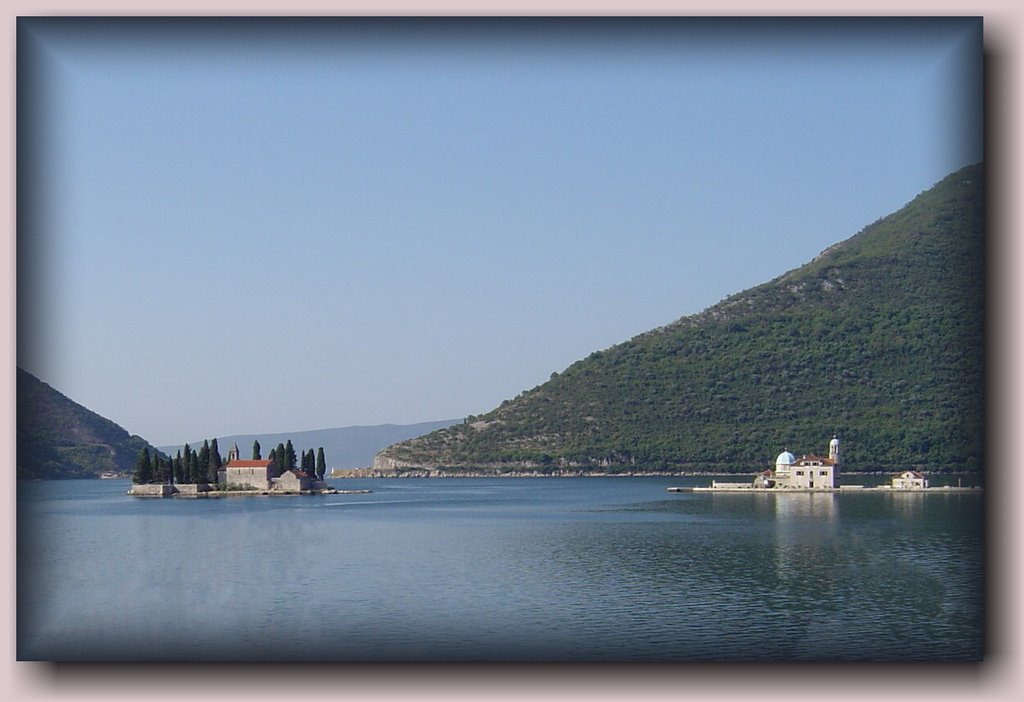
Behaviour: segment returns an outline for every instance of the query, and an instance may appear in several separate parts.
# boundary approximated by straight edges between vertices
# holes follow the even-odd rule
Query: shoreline
[[[215,499],[235,497],[315,495],[352,494],[367,494],[373,491],[368,489],[349,490],[332,488],[309,490],[214,490],[181,492],[176,489],[172,491],[167,489],[175,486],[157,485],[153,486],[149,489],[144,489],[151,486],[133,485],[126,494],[133,497],[148,498]],[[143,490],[136,490],[142,486]]]
[[[352,469],[333,473],[326,478],[330,480],[375,479],[458,478],[560,478],[647,477],[724,477],[737,478],[755,474],[749,473],[710,471],[646,471],[600,472],[567,471],[551,472],[516,471],[499,473],[490,471],[447,471],[441,470],[427,471],[412,470],[400,472],[378,471],[370,469]],[[884,476],[906,470],[917,468],[897,468],[873,471],[843,471],[844,476]],[[937,475],[955,476],[960,475],[982,476],[983,472],[956,471],[945,473],[928,472]]]
[[[666,492],[700,492],[760,494],[814,494],[818,493],[831,494],[841,493],[846,494],[876,493],[881,492],[893,494],[918,493],[939,493],[943,494],[964,493],[983,493],[983,487],[942,486],[919,488],[894,488],[889,485],[870,486],[856,485],[841,486],[837,488],[762,488],[739,484],[735,485],[680,487],[668,487]]]

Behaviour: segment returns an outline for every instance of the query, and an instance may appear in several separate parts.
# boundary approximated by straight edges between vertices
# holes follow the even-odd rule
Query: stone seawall
[[[316,481],[310,489],[293,490],[289,489],[274,489],[254,490],[242,489],[218,490],[215,486],[208,484],[179,484],[175,485],[159,484],[148,484],[132,485],[127,494],[131,496],[144,497],[205,498],[214,498],[238,496],[271,495],[269,496],[287,495],[348,494],[359,494],[371,492],[368,490],[340,490],[327,486],[324,482]]]
[[[177,486],[162,484],[136,484],[131,487],[128,494],[141,497],[168,497],[178,492]]]
[[[200,484],[182,484],[173,486],[177,488],[177,493],[183,496],[195,496],[201,493],[209,492],[213,489],[210,484],[202,483]]]
[[[716,485],[679,488],[681,487],[667,487],[668,492],[706,492],[729,493],[766,494],[784,495],[789,494],[867,493],[880,493],[899,494],[918,493],[939,494],[962,493],[983,493],[983,487],[961,487],[949,486],[918,488],[893,488],[887,485],[872,486],[856,485],[849,485],[832,488],[765,488],[736,484],[720,483]]]

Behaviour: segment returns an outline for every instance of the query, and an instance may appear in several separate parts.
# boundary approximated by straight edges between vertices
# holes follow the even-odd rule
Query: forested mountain
[[[798,453],[824,453],[833,432],[841,436],[845,470],[870,470],[915,465],[934,470],[980,470],[984,462],[984,167],[976,164],[952,174],[901,209],[826,250],[810,262],[767,283],[729,297],[714,306],[590,356],[490,412],[444,430],[386,448],[374,461],[377,469],[513,470],[652,471],[715,469],[750,471],[767,467],[784,447]]]
[[[24,479],[92,478],[104,472],[130,473],[143,447],[153,448],[142,438],[132,435],[115,423],[79,405],[23,369],[17,368],[17,478]]]

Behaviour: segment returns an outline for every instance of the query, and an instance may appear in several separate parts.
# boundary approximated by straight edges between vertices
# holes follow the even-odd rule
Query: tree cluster
[[[217,439],[209,440],[204,440],[202,447],[197,451],[187,444],[172,458],[157,452],[152,456],[146,447],[139,452],[132,479],[135,484],[218,483],[218,473],[224,466],[225,462],[219,451]],[[285,443],[281,443],[267,456],[272,463],[272,470],[278,475],[299,466],[298,458],[290,439]],[[302,452],[301,469],[323,481],[326,465],[323,446],[316,453],[311,449]],[[253,460],[261,460],[261,447],[256,440],[253,446]]]
[[[132,477],[135,484],[216,483],[218,474],[225,461],[220,454],[217,439],[205,440],[198,452],[186,443],[172,459],[158,452],[151,456],[148,448],[143,448],[139,454]]]

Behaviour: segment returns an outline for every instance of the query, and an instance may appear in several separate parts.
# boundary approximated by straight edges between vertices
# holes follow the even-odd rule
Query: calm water
[[[337,488],[373,489],[372,494],[184,500],[128,498],[128,481],[77,481],[19,484],[18,653],[22,660],[664,661],[669,660],[971,660],[983,657],[983,497],[964,494],[823,494],[769,495],[666,493],[668,485],[708,484],[710,479],[661,478],[331,480]]]

